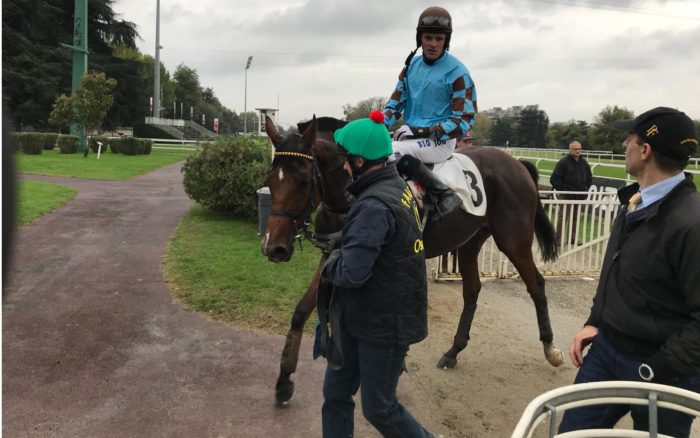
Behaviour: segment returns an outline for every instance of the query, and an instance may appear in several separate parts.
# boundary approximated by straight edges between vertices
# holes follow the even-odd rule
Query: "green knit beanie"
[[[388,132],[384,124],[384,115],[381,111],[375,110],[370,114],[370,118],[366,118],[354,120],[335,132],[334,136],[335,142],[339,144],[351,154],[360,156],[368,160],[374,160],[392,155],[392,141]]]

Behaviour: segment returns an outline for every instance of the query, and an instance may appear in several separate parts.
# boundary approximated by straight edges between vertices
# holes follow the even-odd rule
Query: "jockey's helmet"
[[[351,155],[359,156],[369,160],[376,160],[387,157],[392,154],[392,141],[387,129],[384,125],[384,116],[381,111],[375,110],[370,114],[370,118],[365,118],[354,120],[334,133],[334,140]]]
[[[434,33],[445,33],[445,42],[444,49],[448,51],[452,30],[452,21],[450,13],[444,8],[436,6],[432,6],[424,10],[419,17],[417,28],[416,39],[417,47],[421,47],[421,37],[423,32]]]

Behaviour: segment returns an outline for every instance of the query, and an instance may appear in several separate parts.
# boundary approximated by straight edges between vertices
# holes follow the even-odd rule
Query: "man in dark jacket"
[[[635,119],[618,121],[612,126],[630,133],[624,143],[626,170],[637,179],[637,183],[619,190],[619,198],[625,206],[615,220],[608,245],[599,283],[590,314],[583,328],[575,336],[569,352],[575,366],[580,367],[575,383],[614,380],[643,381],[665,384],[693,391],[700,392],[700,251],[700,197],[690,175],[682,173],[698,144],[696,129],[692,120],[682,112],[670,108],[660,107],[643,113]],[[559,432],[593,428],[612,428],[624,414],[631,412],[636,430],[649,430],[648,406],[608,405],[573,409],[565,412]],[[678,437],[689,437],[693,417],[676,411],[658,409],[658,433]],[[583,351],[589,343],[591,347],[584,359]]]
[[[550,183],[555,190],[569,192],[574,191],[587,192],[592,183],[592,173],[589,165],[585,159],[581,156],[582,147],[580,142],[576,141],[572,141],[569,145],[569,153],[558,162],[550,178]],[[566,236],[571,244],[575,244],[578,231],[577,226],[578,217],[580,212],[580,206],[575,204],[571,205],[564,204],[564,207],[559,212],[556,229],[557,237],[561,243],[562,235],[562,230],[565,216],[569,217],[571,226]],[[558,198],[564,200],[582,200],[586,198],[586,193],[579,194],[563,193],[558,195]]]
[[[352,172],[354,179],[348,190],[356,199],[349,213],[343,231],[342,248],[332,252],[322,270],[322,277],[333,285],[330,313],[333,343],[327,354],[329,362],[326,372],[323,390],[322,424],[324,437],[353,437],[354,404],[353,395],[361,388],[363,416],[384,436],[401,437],[427,437],[432,436],[396,399],[396,389],[409,346],[427,337],[427,281],[421,228],[415,199],[394,166],[385,165],[393,147],[381,112],[375,110],[369,118],[353,121],[335,133],[335,140],[347,153],[347,170]]]

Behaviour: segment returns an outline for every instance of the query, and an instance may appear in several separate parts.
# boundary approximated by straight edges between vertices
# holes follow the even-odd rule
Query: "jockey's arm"
[[[395,124],[401,117],[407,98],[406,83],[405,85],[404,75],[405,67],[400,73],[398,82],[395,88],[385,106],[384,110],[385,120],[385,124],[388,129]]]
[[[469,75],[464,75],[457,78],[452,85],[451,105],[452,111],[451,117],[436,125],[428,127],[429,134],[425,136],[433,136],[443,141],[457,138],[467,133],[475,123],[477,110],[476,90],[474,84]]]

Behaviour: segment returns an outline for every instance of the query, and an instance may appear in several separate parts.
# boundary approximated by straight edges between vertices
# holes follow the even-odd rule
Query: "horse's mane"
[[[317,132],[323,132],[334,133],[338,129],[344,127],[348,122],[331,117],[324,116],[317,118]],[[305,122],[301,122],[297,124],[297,128],[299,133],[303,133],[312,121],[307,121]]]

